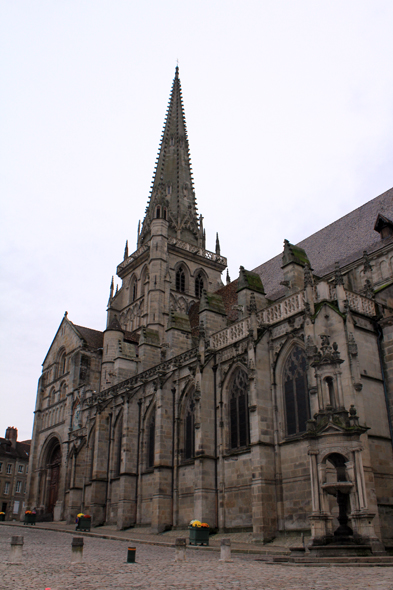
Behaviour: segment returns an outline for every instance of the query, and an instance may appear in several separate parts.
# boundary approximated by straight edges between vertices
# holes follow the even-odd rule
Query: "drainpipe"
[[[104,523],[106,523],[108,514],[108,503],[110,503],[110,471],[109,473],[110,463],[111,448],[112,438],[112,412],[109,415],[109,442],[108,447],[107,470],[107,482],[104,508],[105,506],[105,512]]]
[[[172,505],[171,509],[172,519],[172,529],[174,524],[174,480],[175,458],[175,398],[176,390],[174,386],[171,391],[173,396],[172,405],[172,411],[173,415],[172,420],[172,462],[171,485],[171,493]]]
[[[386,379],[384,369],[382,347],[381,343],[383,339],[383,332],[381,327],[379,323],[376,323],[377,338],[379,358],[382,377],[384,393],[388,421],[391,441],[392,447],[393,449],[393,429],[388,396]]]
[[[138,494],[139,472],[139,453],[140,445],[141,415],[141,411],[142,399],[138,399],[138,426],[137,449],[137,455],[136,474],[135,497],[135,526],[137,523],[137,514]]]
[[[217,368],[216,353],[214,356],[213,374],[214,394],[214,446],[215,468],[215,493],[216,515],[216,527],[219,528],[218,513],[218,465],[217,442],[217,384],[216,380],[217,374]]]

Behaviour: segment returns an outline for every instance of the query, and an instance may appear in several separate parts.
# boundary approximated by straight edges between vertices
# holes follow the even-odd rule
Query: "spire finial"
[[[216,234],[216,246],[215,251],[216,249],[216,255],[220,256],[220,245],[218,231]]]
[[[128,259],[128,240],[126,240],[126,242],[124,252],[124,259],[125,261],[127,257]]]
[[[108,303],[109,306],[112,299],[113,299],[114,289],[114,276],[112,276],[110,287],[110,293]]]

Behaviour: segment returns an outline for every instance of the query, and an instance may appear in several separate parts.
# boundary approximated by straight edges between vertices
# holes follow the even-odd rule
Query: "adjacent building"
[[[14,427],[8,427],[5,434],[5,438],[0,438],[0,511],[5,513],[5,520],[19,520],[23,519],[26,505],[25,506],[30,447],[30,440],[20,442],[17,440],[18,436],[18,430]]]
[[[29,501],[43,515],[72,522],[79,511],[90,512],[94,525],[110,523],[119,527],[148,526],[155,532],[184,527],[195,517],[222,531],[251,530],[255,538],[266,542],[282,531],[311,531],[313,542],[324,542],[340,533],[380,548],[393,539],[393,467],[392,444],[393,374],[393,190],[388,191],[294,246],[285,239],[283,253],[252,270],[240,267],[238,279],[223,286],[221,275],[227,265],[217,237],[215,251],[207,251],[203,219],[197,212],[178,68],[176,69],[150,195],[135,251],[129,254],[128,243],[116,271],[122,286],[115,291],[111,283],[106,329],[101,332],[73,324],[66,313],[44,361],[38,387],[32,446]]]

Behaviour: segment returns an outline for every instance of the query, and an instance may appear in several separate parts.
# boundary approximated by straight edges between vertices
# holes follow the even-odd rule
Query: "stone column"
[[[163,386],[160,375],[157,380],[156,403],[154,459],[154,484],[152,502],[152,517],[151,526],[154,532],[159,533],[172,526],[172,440],[173,434],[172,415],[171,411],[167,413],[166,408],[172,408],[172,393],[169,397],[162,387]],[[168,398],[164,403],[164,396]]]
[[[120,530],[128,527],[135,523],[135,516],[136,512],[135,499],[137,455],[138,425],[138,407],[136,402],[130,404],[128,398],[124,405],[123,416],[122,457],[121,468],[119,485],[117,529]]]
[[[359,510],[367,510],[367,503],[366,490],[362,458],[360,449],[354,451],[354,456],[356,479],[356,484],[358,493],[359,503]]]

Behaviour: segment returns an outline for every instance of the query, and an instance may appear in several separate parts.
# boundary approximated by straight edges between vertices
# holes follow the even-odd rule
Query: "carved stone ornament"
[[[340,354],[338,351],[338,346],[335,341],[331,347],[330,342],[330,337],[325,334],[320,335],[322,342],[321,346],[320,351],[315,354],[313,362],[312,361],[311,366],[316,367],[329,364],[334,365],[338,365],[344,362],[344,360],[340,358]]]
[[[339,262],[336,262],[335,264],[334,279],[334,283],[336,286],[339,285],[343,285],[344,283],[343,277],[341,271],[339,264]]]

